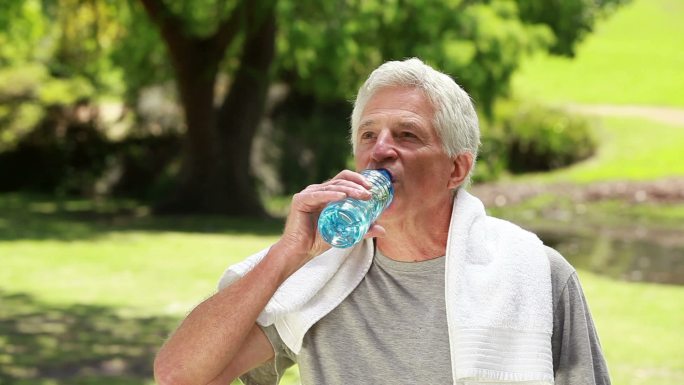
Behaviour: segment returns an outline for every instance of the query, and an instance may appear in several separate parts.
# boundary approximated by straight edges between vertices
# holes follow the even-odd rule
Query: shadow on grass
[[[101,306],[75,305],[64,307],[43,304],[29,295],[0,291],[0,379],[0,383],[8,385],[41,384],[93,384],[120,385],[147,384],[152,382],[152,361],[155,353],[171,330],[176,326],[178,319],[167,317],[129,318],[118,315],[115,309]]]
[[[0,194],[0,240],[76,240],[96,238],[110,232],[142,231],[153,232],[172,232],[234,234],[274,235],[282,233],[283,219],[261,219],[218,216],[151,216],[148,208],[133,201],[113,200],[61,200],[43,196],[14,193]]]

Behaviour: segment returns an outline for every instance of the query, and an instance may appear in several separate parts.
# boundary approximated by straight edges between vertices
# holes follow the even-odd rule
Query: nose
[[[381,163],[389,160],[393,160],[397,158],[397,154],[394,139],[389,130],[382,130],[378,135],[373,147],[371,154],[371,158],[374,163],[381,164]]]

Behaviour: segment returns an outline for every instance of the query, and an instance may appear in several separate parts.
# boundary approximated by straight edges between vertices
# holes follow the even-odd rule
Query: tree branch
[[[158,25],[163,38],[167,43],[172,42],[185,41],[189,40],[181,31],[184,24],[181,18],[173,14],[169,8],[164,4],[162,0],[140,0],[148,15],[153,22]]]
[[[229,18],[220,23],[215,34],[210,37],[210,45],[217,49],[222,55],[226,48],[235,38],[240,31],[245,31],[250,35],[259,28],[268,16],[272,14],[273,9],[275,6],[275,0],[239,0]]]
[[[209,38],[211,46],[215,47],[219,51],[223,52],[226,48],[235,38],[240,30],[246,26],[246,18],[248,5],[254,1],[239,0],[232,12],[229,18],[220,23],[215,33]]]

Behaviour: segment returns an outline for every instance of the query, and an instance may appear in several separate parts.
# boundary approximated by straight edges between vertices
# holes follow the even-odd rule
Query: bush
[[[176,133],[167,133],[159,135],[143,135],[130,137],[116,144],[114,168],[118,171],[110,189],[111,193],[116,196],[130,197],[147,201],[158,201],[170,191],[173,186],[174,171],[172,166],[178,162],[182,147],[181,144],[182,140],[180,135]]]
[[[596,141],[592,134],[591,127],[588,120],[582,117],[571,115],[560,109],[531,105],[533,106],[522,106],[514,113],[504,119],[502,125],[507,141],[509,163],[508,168],[511,172],[516,173],[535,171],[547,171],[567,166],[590,157],[596,151]]]
[[[177,159],[181,149],[181,138],[179,133],[169,133],[154,135],[148,133],[131,136],[115,142],[107,138],[98,120],[99,108],[86,101],[81,101],[73,106],[52,106],[47,109],[42,120],[16,143],[10,150],[0,151],[0,191],[14,191],[21,190],[63,195],[89,196],[110,194],[141,199],[151,199],[161,194],[168,184],[168,167]]]
[[[109,144],[106,138],[92,117],[93,111],[92,106],[86,101],[81,101],[72,107],[54,106],[48,108],[42,121],[29,133],[24,136],[12,150],[0,153],[0,191],[9,191],[23,189],[64,194],[87,194],[91,193],[94,182],[106,167]]]
[[[529,172],[547,171],[564,167],[585,159],[594,154],[597,146],[589,120],[582,117],[571,115],[561,109],[537,105],[528,105],[516,103],[511,103],[498,106],[494,122],[482,122],[482,144],[475,181],[481,182],[496,179],[505,171],[515,174]]]
[[[473,183],[479,183],[491,181],[498,179],[508,168],[508,153],[501,127],[490,123],[484,120],[480,120],[481,140],[481,144],[475,170],[472,179]]]

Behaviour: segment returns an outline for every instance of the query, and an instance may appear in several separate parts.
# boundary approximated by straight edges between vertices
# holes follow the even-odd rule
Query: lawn
[[[274,240],[282,227],[281,221],[244,220],[218,217],[152,217],[129,210],[118,211],[87,201],[72,201],[61,204],[37,197],[28,198],[18,194],[0,195],[0,254],[4,268],[0,272],[0,288],[31,295],[40,300],[55,304],[83,304],[144,309],[146,315],[182,315],[198,300],[211,293],[220,274],[227,266],[262,248]]]
[[[513,80],[513,88],[516,95],[523,99],[536,99],[541,102],[560,104],[574,103],[591,104],[630,104],[684,107],[684,76],[680,73],[684,65],[684,23],[680,22],[684,14],[684,2],[677,0],[633,0],[598,25],[596,29],[578,48],[575,60],[569,58],[538,55],[526,61]]]
[[[183,315],[214,291],[220,274],[229,265],[272,243],[282,226],[281,221],[240,220],[215,217],[149,217],[144,207],[136,207],[129,202],[65,201],[58,203],[40,197],[4,193],[0,198],[0,319],[0,384],[105,384],[151,384],[151,363],[155,352]]]
[[[3,268],[0,272],[0,295],[3,305],[0,311],[0,381],[4,384],[86,384],[127,385],[152,383],[150,365],[155,351],[180,318],[196,304],[214,291],[217,278],[226,266],[273,242],[282,226],[280,222],[211,218],[149,217],[142,209],[130,208],[122,211],[85,201],[69,201],[58,204],[36,196],[0,194],[0,256]],[[684,382],[684,347],[681,343],[681,325],[684,321],[684,287],[619,282],[581,271],[585,287],[616,383],[630,385],[653,384],[679,384]],[[290,373],[284,384],[296,384],[296,374]]]
[[[614,384],[625,385],[644,385],[648,384],[673,385],[684,383],[684,346],[681,328],[684,323],[684,287],[614,281],[585,272],[580,271],[580,276],[598,331]]]

